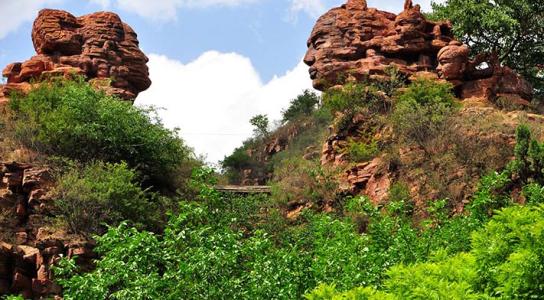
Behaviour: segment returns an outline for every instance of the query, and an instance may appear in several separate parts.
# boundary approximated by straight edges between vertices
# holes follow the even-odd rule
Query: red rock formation
[[[346,4],[331,10],[319,18],[308,41],[308,50],[304,59],[305,63],[310,66],[310,73],[315,89],[324,90],[336,85],[367,79],[380,79],[387,75],[386,68],[393,65],[408,77],[426,74],[445,79],[456,85],[459,96],[463,98],[481,97],[493,100],[499,97],[506,97],[517,103],[528,103],[532,95],[532,88],[525,80],[506,67],[502,67],[488,56],[479,56],[473,61],[469,60],[469,48],[454,39],[450,22],[435,22],[427,20],[421,12],[419,5],[413,5],[411,0],[406,0],[403,11],[397,15],[368,7],[365,0],[349,0]],[[480,68],[485,61],[488,66]]]
[[[532,86],[524,79],[509,68],[501,65],[495,55],[479,55],[473,60],[469,60],[469,47],[453,40],[449,45],[441,49],[437,56],[439,64],[436,69],[440,77],[447,80],[453,84],[459,92],[459,96],[464,99],[473,97],[494,100],[501,97],[514,104],[529,105],[533,91]]]
[[[51,212],[51,200],[49,193],[53,183],[48,169],[34,167],[28,164],[8,163],[0,163],[0,201],[0,294],[21,294],[27,299],[40,299],[61,294],[61,288],[52,281],[51,266],[62,256],[72,256],[77,255],[80,264],[88,267],[92,266],[91,260],[96,257],[92,250],[94,243],[84,238],[59,231],[50,230],[47,226],[47,218]]]
[[[363,194],[367,196],[376,204],[380,204],[387,200],[388,195],[392,181],[392,176],[388,169],[388,165],[384,163],[382,158],[378,157],[368,162],[358,164],[346,171],[344,180],[347,185],[346,188],[352,195]]]
[[[2,90],[0,97],[9,95],[10,90],[29,90],[29,81],[42,79],[52,76],[70,76],[70,74],[79,74],[84,75],[98,87],[104,89],[107,93],[115,95],[127,100],[134,100],[139,92],[147,89],[151,85],[146,64],[148,59],[139,48],[139,44],[136,33],[115,14],[110,12],[100,12],[87,15],[77,18],[66,11],[45,9],[40,11],[33,25],[32,38],[37,55],[22,63],[18,62],[9,65],[3,70],[2,75],[7,78],[8,83]]]

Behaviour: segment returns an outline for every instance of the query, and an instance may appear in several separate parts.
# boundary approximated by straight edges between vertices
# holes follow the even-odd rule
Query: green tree
[[[264,137],[268,135],[269,131],[268,132],[269,121],[268,116],[261,114],[255,116],[250,119],[250,124],[254,126],[255,127],[254,132],[257,137]]]
[[[302,95],[298,95],[296,99],[291,100],[290,105],[287,109],[282,112],[282,120],[284,123],[289,121],[293,121],[301,116],[310,116],[315,110],[320,102],[320,97],[314,92],[309,90],[305,90]]]
[[[533,84],[537,93],[544,94],[544,78],[542,62],[544,61],[544,2],[540,0],[449,0],[442,4],[433,3],[433,11],[432,18],[452,20],[454,32],[463,42],[470,45],[475,53],[497,53],[500,63],[508,66],[522,74]]]

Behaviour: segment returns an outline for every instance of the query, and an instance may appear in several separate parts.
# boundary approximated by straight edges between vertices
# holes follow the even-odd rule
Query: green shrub
[[[506,171],[512,174],[520,184],[524,185],[531,182],[542,184],[544,184],[544,145],[533,139],[529,127],[525,125],[521,125],[517,127],[516,136],[516,145],[514,151],[515,159],[508,167]]]
[[[361,162],[368,161],[375,157],[379,152],[378,145],[377,141],[374,140],[369,143],[357,142],[352,139],[349,139],[347,147],[347,152],[351,161],[356,162]]]
[[[385,284],[387,291],[395,296],[399,299],[474,299],[488,299],[484,294],[475,293],[473,284],[478,278],[478,273],[475,267],[475,260],[472,255],[462,253],[451,258],[447,258],[446,253],[440,253],[429,262],[408,266],[401,265],[393,267],[388,273],[388,278]]]
[[[290,121],[294,121],[299,118],[305,116],[311,116],[313,112],[317,109],[317,107],[320,103],[320,97],[314,92],[309,90],[305,90],[302,94],[298,95],[295,99],[291,100],[290,105],[286,110],[282,111],[282,120],[284,123]]]
[[[440,83],[435,81],[423,79],[418,79],[413,82],[402,92],[397,97],[391,119],[397,134],[408,142],[413,143],[419,146],[428,153],[433,152],[432,149],[436,147],[433,140],[442,133],[447,132],[448,126],[448,120],[456,110],[457,105],[454,97],[452,93],[452,85],[448,83]]]
[[[544,187],[541,185],[537,183],[533,183],[526,185],[523,189],[523,195],[526,199],[526,203],[530,205],[543,204],[544,202]]]
[[[429,299],[489,299],[486,295],[474,292],[471,283],[476,280],[478,275],[475,269],[474,257],[468,254],[462,254],[446,259],[443,252],[433,258],[430,262],[407,266],[401,265],[395,266],[389,271],[384,290],[380,291],[367,287],[366,288],[360,287],[343,292],[338,291],[335,286],[325,285],[320,286],[310,293],[306,295],[307,299],[418,299],[424,300]]]
[[[414,81],[403,91],[399,94],[396,105],[421,106],[430,106],[437,105],[447,107],[452,107],[456,106],[455,98],[452,92],[453,85],[447,83],[439,82],[432,80],[419,78]]]
[[[371,113],[386,112],[389,110],[390,106],[384,94],[374,85],[362,83],[363,84],[354,84],[350,83],[342,87],[342,89],[331,89],[323,94],[323,103],[324,107],[332,112],[347,112],[363,110],[367,111]]]
[[[241,198],[231,201],[210,187],[213,183],[209,170],[195,173],[201,192],[197,203],[182,202],[178,215],[172,216],[161,240],[151,234],[137,231],[123,224],[98,239],[98,250],[102,255],[94,272],[79,275],[72,261],[64,259],[56,271],[60,283],[65,287],[65,299],[95,298],[128,299],[159,298],[210,299],[225,298],[248,299],[294,299],[306,294],[308,299],[488,299],[494,296],[524,299],[542,292],[539,281],[544,269],[542,234],[544,215],[544,207],[525,208],[521,207],[508,208],[494,217],[490,223],[473,235],[472,250],[466,248],[467,232],[480,226],[476,219],[462,216],[449,220],[440,212],[446,201],[438,201],[432,215],[443,220],[433,220],[433,226],[419,229],[394,209],[374,207],[366,198],[354,198],[346,204],[346,210],[353,214],[366,214],[370,221],[364,234],[358,232],[356,223],[347,218],[340,218],[325,214],[302,213],[299,225],[288,228],[280,241],[261,229],[259,215],[266,200],[245,202]],[[406,198],[405,192],[400,191],[393,195],[400,200]]]
[[[26,96],[13,97],[10,103],[13,117],[10,123],[16,139],[25,146],[48,155],[63,156],[83,162],[98,160],[113,162],[126,161],[129,167],[138,169],[145,177],[153,180],[149,183],[166,186],[171,182],[184,165],[190,164],[191,151],[184,144],[175,131],[171,131],[163,127],[153,108],[140,108],[106,95],[80,79],[75,81],[53,80],[34,89]]]
[[[389,190],[388,202],[388,206],[387,208],[389,212],[397,215],[410,216],[414,213],[414,204],[411,198],[410,192],[408,186],[405,184],[399,182],[392,184]]]
[[[544,293],[544,285],[542,281],[544,277],[544,206],[514,207],[507,208],[497,213],[485,227],[473,235],[473,250],[479,274],[481,289],[506,299],[540,299]]]
[[[114,164],[96,162],[84,167],[75,166],[58,178],[54,193],[57,215],[65,220],[72,232],[79,233],[99,233],[103,232],[105,224],[117,226],[121,221],[129,220],[131,224],[141,228],[153,228],[157,221],[158,215],[158,203],[152,201],[151,196],[141,189],[137,181],[137,175],[133,170],[129,169],[126,163]]]
[[[487,220],[496,210],[508,205],[512,202],[509,194],[507,188],[512,183],[508,172],[495,172],[481,178],[481,179],[477,190],[473,197],[472,201],[469,208],[473,216],[481,220]]]
[[[242,174],[244,170],[251,169],[252,171],[256,171],[260,165],[254,158],[248,155],[248,149],[244,146],[235,149],[231,155],[225,157],[221,162],[221,165],[226,176],[227,176],[229,183],[236,184],[240,184],[242,180]]]
[[[53,268],[58,283],[63,286],[63,298],[68,300],[85,299],[158,299],[162,295],[162,291],[166,290],[168,282],[162,279],[159,274],[160,270],[166,262],[158,239],[154,234],[147,232],[140,232],[124,223],[116,227],[109,229],[105,235],[97,238],[98,245],[94,250],[102,256],[96,263],[96,272],[80,274],[74,259],[63,259]]]
[[[23,300],[25,299],[21,296],[7,295],[9,296],[5,296],[5,300]]]
[[[516,188],[522,189],[523,194],[526,198],[527,203],[532,204],[543,203],[542,186],[544,183],[544,146],[533,139],[529,128],[525,125],[520,125],[516,131],[516,145],[514,151],[515,157],[501,173],[495,172],[482,178],[478,189],[470,206],[470,209],[473,215],[482,220],[486,219],[493,214],[495,210],[505,207],[512,203],[511,192]]]
[[[544,285],[541,280],[544,275],[544,205],[536,206],[516,206],[502,209],[482,228],[477,229],[472,235],[472,247],[469,252],[452,255],[450,251],[438,250],[426,261],[409,265],[399,264],[390,268],[384,281],[378,291],[367,288],[358,288],[343,292],[336,291],[335,287],[325,286],[319,287],[307,296],[311,299],[344,299],[339,297],[362,293],[363,300],[377,292],[395,299],[540,299],[544,293]]]
[[[407,77],[404,73],[400,72],[399,68],[393,64],[386,67],[385,74],[389,77],[384,80],[379,80],[372,82],[378,89],[380,91],[384,92],[388,97],[392,97],[397,93],[399,89],[405,86],[407,82]]]
[[[336,177],[337,170],[321,165],[321,163],[316,161],[310,161],[295,157],[281,160],[275,168],[274,175],[274,184],[276,188],[273,193],[273,198],[280,203],[285,204],[291,201],[302,203],[313,203],[320,207],[324,204],[329,204],[334,203],[337,196],[338,184]]]
[[[309,300],[394,300],[398,298],[386,293],[377,291],[371,288],[355,288],[345,292],[339,292],[334,285],[322,284],[315,289],[309,293],[305,295],[305,298]]]

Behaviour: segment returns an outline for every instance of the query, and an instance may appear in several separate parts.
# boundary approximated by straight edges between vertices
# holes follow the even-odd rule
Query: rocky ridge
[[[136,33],[130,26],[122,22],[117,14],[109,12],[99,12],[77,17],[63,10],[42,9],[33,23],[32,36],[34,47],[37,54],[26,61],[13,63],[4,68],[1,75],[7,78],[7,84],[0,87],[0,98],[5,102],[12,91],[26,92],[31,88],[31,84],[55,76],[61,76],[68,77],[74,74],[83,75],[96,87],[126,100],[133,101],[140,92],[146,90],[151,84],[146,64],[148,59],[140,49]]]
[[[421,76],[446,80],[454,85],[457,95],[462,99],[475,97],[495,101],[500,97],[517,104],[528,105],[532,95],[532,88],[529,83],[509,68],[500,65],[495,54],[476,54],[474,59],[470,59],[470,48],[455,39],[452,32],[452,27],[449,21],[436,22],[427,20],[423,14],[419,5],[413,5],[412,0],[406,0],[403,11],[398,15],[368,7],[365,0],[348,0],[346,4],[332,9],[319,18],[307,43],[308,49],[304,61],[310,68],[309,72],[315,88],[322,91],[337,85],[369,79],[382,79],[388,76],[387,70],[392,66],[411,79]]]

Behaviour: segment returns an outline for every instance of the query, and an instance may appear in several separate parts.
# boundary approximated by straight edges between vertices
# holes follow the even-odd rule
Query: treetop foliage
[[[185,145],[176,132],[165,128],[161,123],[154,109],[137,107],[96,90],[82,79],[71,81],[55,79],[34,89],[27,96],[16,96],[10,101],[11,119],[8,123],[15,139],[28,148],[49,155],[60,156],[84,162],[99,160],[115,163],[125,161],[130,168],[135,168],[152,184],[168,183],[183,164],[192,164],[193,157],[192,150]]]
[[[295,99],[291,100],[290,105],[286,110],[282,111],[282,120],[284,123],[289,121],[293,121],[302,116],[309,116],[315,111],[317,107],[320,103],[320,96],[314,92],[309,90],[305,90],[302,94],[298,95]]]

